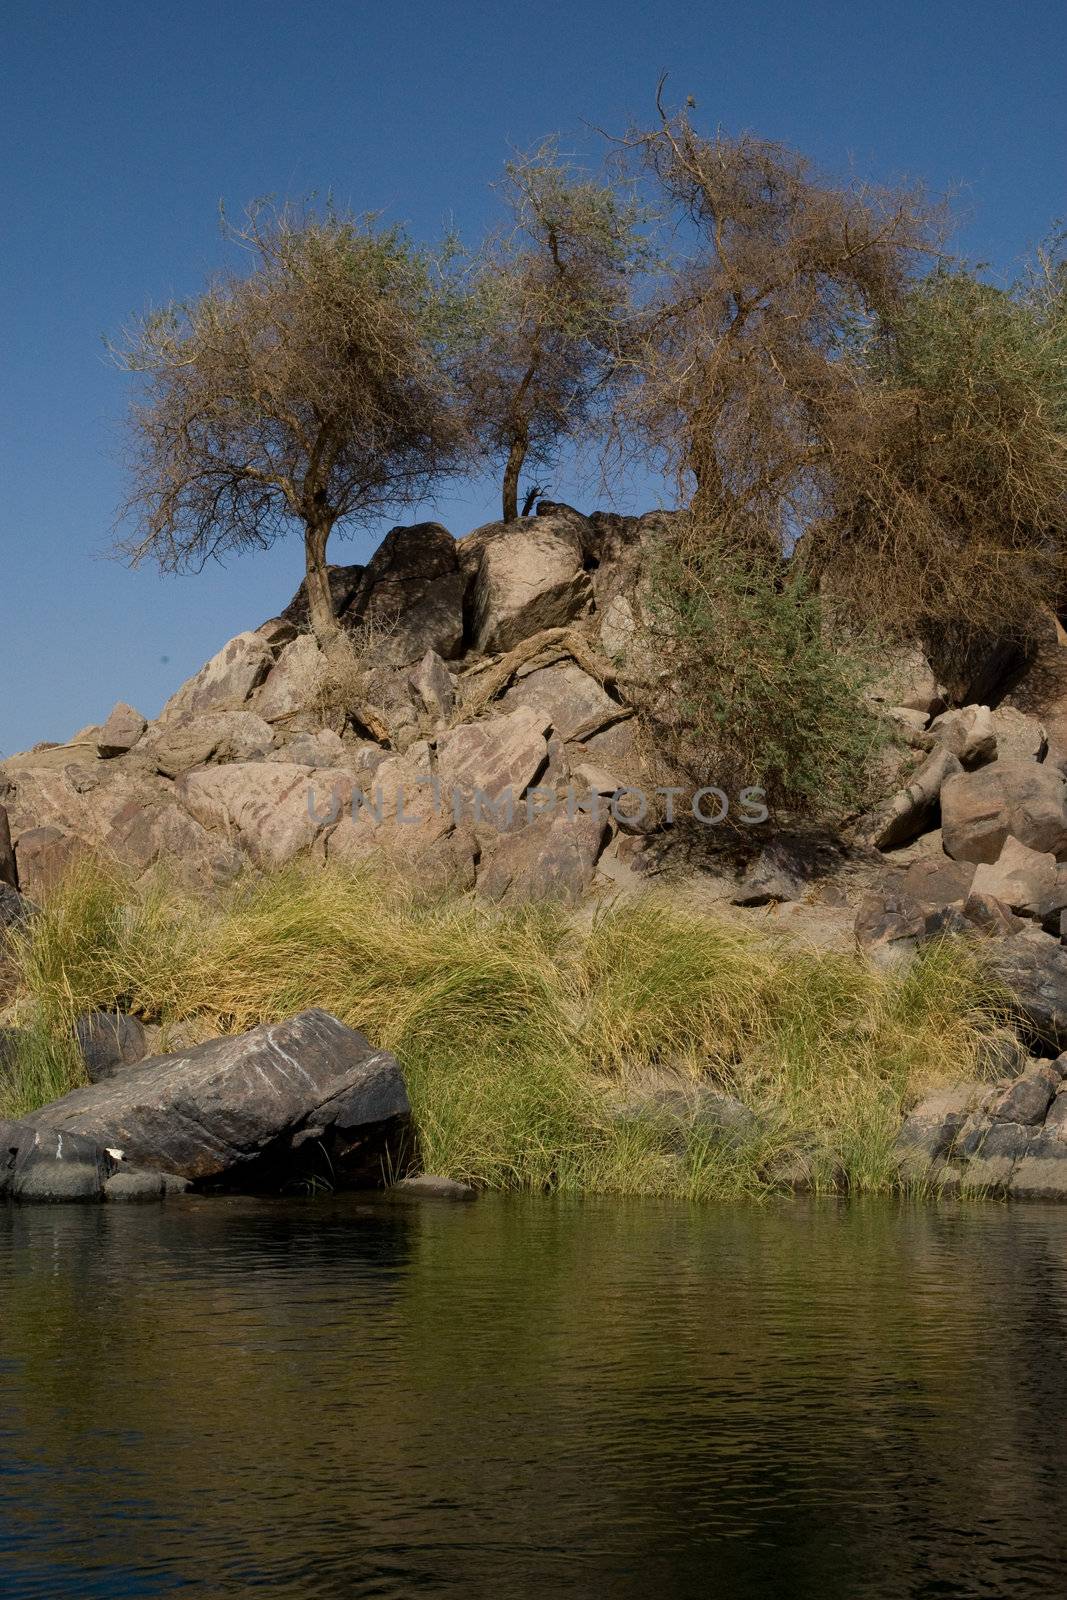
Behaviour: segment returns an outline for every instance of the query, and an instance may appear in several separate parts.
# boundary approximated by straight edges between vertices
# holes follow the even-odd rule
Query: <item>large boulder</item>
[[[1052,937],[1035,932],[990,941],[987,957],[991,973],[1009,992],[1026,1031],[1038,1045],[1056,1052],[1067,1050],[1067,949]]]
[[[418,663],[409,673],[409,683],[424,713],[434,723],[446,723],[451,716],[456,702],[453,680],[443,659],[433,649],[428,649]]]
[[[97,1201],[103,1198],[105,1184],[119,1164],[115,1156],[94,1139],[71,1132],[36,1127],[27,1120],[15,1123],[0,1121],[0,1198],[7,1196],[18,1201],[59,1203]]]
[[[46,826],[26,830],[20,834],[16,854],[21,884],[27,895],[36,902],[45,902],[74,866],[87,859],[91,852],[84,841],[55,827]]]
[[[944,781],[940,798],[944,849],[952,858],[980,863],[995,863],[1009,834],[1032,850],[1051,853],[1059,860],[1067,855],[1067,787],[1062,776],[1051,767],[1026,760],[1004,759],[976,771],[958,773]]]
[[[1060,910],[1067,906],[1067,867],[1060,866],[1053,854],[1030,849],[1010,835],[1005,841],[996,862],[977,866],[974,873],[971,893],[996,898],[1013,912],[1045,921],[1056,918]]]
[[[80,1015],[75,1022],[75,1034],[90,1083],[98,1082],[142,1061],[147,1053],[147,1037],[145,1027],[138,1017],[119,1012],[94,1011]]]
[[[544,815],[512,832],[505,832],[492,842],[477,876],[477,890],[480,897],[495,903],[516,904],[535,901],[558,900],[571,905],[577,904],[593,882],[598,857],[611,833],[605,805],[603,815],[593,816],[587,813]]]
[[[419,741],[403,754],[385,754],[373,767],[355,778],[351,802],[336,825],[323,832],[323,847],[327,860],[356,865],[381,852],[399,864],[413,865],[457,827],[451,804],[432,768],[429,744]]]
[[[280,866],[313,845],[323,829],[336,823],[350,804],[354,781],[352,773],[336,768],[316,768],[294,764],[258,762],[198,768],[178,780],[175,791],[190,815],[204,828],[241,846],[259,866]]]
[[[171,778],[208,762],[250,761],[265,755],[273,746],[273,734],[269,724],[261,716],[245,709],[201,712],[182,712],[163,719],[151,727],[141,742],[140,752],[163,776]]]
[[[267,675],[274,661],[274,654],[268,642],[261,636],[252,632],[244,632],[232,639],[169,699],[163,709],[162,716],[167,717],[186,712],[241,708]]]
[[[989,708],[985,706],[968,706],[943,713],[932,721],[929,727],[929,735],[935,742],[944,746],[966,767],[976,766],[994,759],[998,752],[997,735]]]
[[[864,837],[878,849],[888,850],[907,843],[936,825],[941,794],[947,782],[962,771],[961,764],[955,755],[944,746],[938,746],[932,751],[907,784],[874,812],[863,829]]]
[[[517,807],[526,790],[535,782],[548,761],[548,747],[545,736],[550,726],[550,718],[524,706],[509,713],[462,725],[445,734],[438,743],[437,769],[445,799],[458,794],[460,811],[482,795],[488,804]]]
[[[350,754],[339,735],[332,730],[320,729],[313,732],[302,732],[294,734],[287,743],[272,751],[266,758],[272,764],[284,763],[300,765],[316,768],[338,768],[346,765]]]
[[[525,709],[543,713],[555,731],[566,741],[573,733],[605,723],[618,713],[619,708],[598,682],[568,658],[521,672],[499,702],[501,709],[508,712]]]
[[[101,728],[97,742],[97,752],[101,758],[112,758],[126,753],[138,743],[147,725],[145,717],[137,710],[124,702],[120,702],[115,705]]]
[[[377,664],[392,666],[409,666],[431,649],[447,661],[463,653],[463,608],[465,581],[460,569],[455,540],[446,528],[434,521],[392,528],[380,544],[341,618],[347,628],[360,630]]]
[[[283,722],[291,726],[294,718],[303,713],[314,714],[324,685],[325,659],[312,634],[301,634],[283,647],[265,680],[256,692],[252,704],[256,715],[271,724]]]
[[[582,547],[572,514],[519,520],[505,526],[501,536],[488,540],[483,547],[472,594],[472,641],[475,649],[487,653],[506,651],[544,629],[565,625],[587,611],[592,593],[590,579],[584,568]]]
[[[337,1187],[380,1179],[383,1161],[396,1156],[410,1119],[410,1105],[397,1061],[323,1010],[309,1010],[285,1022],[262,1025],[241,1036],[213,1040],[182,1053],[155,1058],[89,1087],[78,1089],[25,1119],[33,1128],[53,1134],[75,1134],[120,1154],[131,1165],[157,1168],[200,1184],[240,1188],[278,1188],[306,1163],[319,1159]]]
[[[359,590],[366,568],[358,564],[346,565],[329,565],[327,571],[335,615],[342,616]],[[306,629],[309,624],[309,610],[305,580],[300,585],[291,601],[278,618],[271,620],[273,624],[288,623],[292,629]],[[284,636],[271,624],[264,624],[261,633],[270,628],[275,642]]]
[[[230,841],[218,837],[207,830],[180,805],[171,800],[145,805],[134,799],[115,814],[103,842],[105,853],[141,874],[161,863],[183,883],[193,887],[209,888],[223,885],[233,880],[247,866],[247,858]]]

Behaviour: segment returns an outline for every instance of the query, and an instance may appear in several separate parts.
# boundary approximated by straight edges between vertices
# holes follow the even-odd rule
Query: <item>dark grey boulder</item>
[[[1008,1187],[1009,1196],[1013,1199],[1067,1201],[1067,1143],[1059,1137],[1057,1132],[1045,1129],[1038,1132],[1032,1137],[1026,1152],[1015,1166]]]
[[[184,1177],[203,1187],[276,1190],[314,1163],[323,1165],[334,1188],[381,1181],[383,1165],[400,1160],[411,1109],[396,1060],[322,1010],[309,1010],[285,1022],[260,1026],[241,1036],[213,1040],[184,1052],[151,1059],[72,1093],[32,1114],[28,1121],[37,1128],[77,1133],[120,1152],[132,1166],[157,1169]]]
[[[0,1125],[0,1192],[17,1201],[57,1203],[97,1201],[102,1198],[105,1183],[118,1165],[114,1157],[94,1140],[67,1132],[35,1128],[25,1121]]]
[[[896,1152],[902,1175],[908,1178],[920,1178],[928,1175],[928,1169],[949,1154],[981,1095],[979,1086],[967,1080],[933,1092],[917,1103],[905,1120],[896,1141]]]
[[[138,1018],[118,1012],[95,1011],[78,1017],[75,1024],[76,1037],[90,1082],[97,1083],[128,1067],[142,1062],[147,1052],[147,1037],[143,1023]]]
[[[1043,1064],[1032,1067],[990,1098],[986,1107],[989,1116],[998,1121],[1033,1127],[1043,1123],[1061,1080],[1058,1071],[1050,1065]]]
[[[988,953],[990,971],[1010,992],[1024,1024],[1036,1042],[1058,1053],[1067,1049],[1067,949],[1049,936],[1038,938],[1027,936],[991,941]]]
[[[102,1196],[105,1201],[113,1203],[148,1203],[162,1201],[172,1194],[184,1193],[190,1186],[187,1180],[156,1170],[128,1167],[124,1164],[117,1168],[105,1182]]]

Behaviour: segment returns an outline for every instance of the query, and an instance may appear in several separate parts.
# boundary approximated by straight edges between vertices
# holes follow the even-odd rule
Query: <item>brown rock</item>
[[[522,708],[503,715],[462,725],[443,736],[438,744],[438,773],[446,800],[457,791],[468,806],[476,791],[490,803],[511,801],[515,807],[529,786],[535,782],[549,758],[545,736],[550,724],[548,717],[531,709]]]
[[[44,903],[72,868],[89,857],[90,851],[84,841],[55,827],[46,826],[26,830],[20,834],[16,848],[18,879],[22,894],[35,903]]]
[[[1010,834],[1003,844],[995,863],[977,865],[973,877],[972,887],[974,895],[996,899],[1017,914],[1036,917],[1052,906],[1058,883],[1056,858],[1053,854],[1030,849]]]
[[[1067,853],[1067,787],[1058,772],[1033,762],[1011,759],[971,772],[959,773],[946,779],[941,795],[942,829],[945,850],[953,859],[985,863],[995,863],[1009,834],[1030,849],[1060,857]]]
[[[947,904],[963,904],[970,892],[976,869],[971,863],[953,861],[944,855],[912,862],[904,874],[902,885],[903,892],[925,908]]]
[[[260,866],[280,866],[313,845],[325,828],[334,826],[350,804],[354,778],[348,771],[261,762],[201,768],[185,775],[175,787],[181,803],[202,827],[236,841]]]
[[[120,701],[113,708],[101,729],[97,741],[97,753],[104,758],[111,758],[125,753],[137,744],[145,730],[148,722],[138,710]]]
[[[248,711],[181,712],[153,724],[142,741],[139,752],[150,760],[157,771],[171,778],[211,761],[222,762],[232,761],[245,762],[266,754],[272,748],[274,736],[268,723],[260,716]]]
[[[599,854],[611,832],[606,817],[595,818],[582,812],[571,818],[566,813],[546,815],[497,839],[478,873],[477,889],[480,896],[495,903],[513,904],[534,901],[560,900],[567,904],[577,904],[592,883]]]
[[[455,702],[455,694],[452,680],[444,661],[434,650],[429,649],[409,675],[410,683],[425,713],[437,723],[445,722],[451,716]]]
[[[565,625],[588,610],[592,592],[589,578],[584,569],[581,543],[570,515],[519,520],[507,526],[502,536],[485,543],[473,589],[473,645],[483,653],[505,651],[544,629]]]
[[[244,632],[231,640],[168,700],[161,715],[167,717],[183,712],[228,709],[237,709],[245,705],[255,690],[267,675],[274,663],[273,652],[265,639],[252,632]]]
[[[997,736],[989,708],[985,706],[969,706],[941,714],[931,722],[928,730],[931,738],[949,750],[966,767],[976,766],[994,759],[998,753]]]

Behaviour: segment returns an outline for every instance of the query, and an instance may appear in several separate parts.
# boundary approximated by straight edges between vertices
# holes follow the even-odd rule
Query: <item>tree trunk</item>
[[[522,432],[513,436],[505,469],[503,484],[503,520],[508,521],[518,518],[518,494],[520,475],[526,457],[528,446],[528,439],[525,428]]]
[[[335,615],[326,557],[326,547],[333,524],[309,524],[305,530],[306,579],[305,583],[311,629],[319,645],[325,649],[339,634],[339,624]]]

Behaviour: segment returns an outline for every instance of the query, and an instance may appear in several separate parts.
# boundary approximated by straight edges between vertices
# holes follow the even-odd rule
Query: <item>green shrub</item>
[[[782,562],[731,552],[711,535],[690,534],[659,553],[651,577],[651,647],[664,675],[643,694],[642,715],[652,745],[664,766],[697,786],[715,785],[735,796],[744,785],[764,788],[768,805],[826,819],[860,810],[867,800],[873,756],[886,743],[886,727],[863,703],[873,670],[853,643],[831,638],[819,597],[805,579]]]

